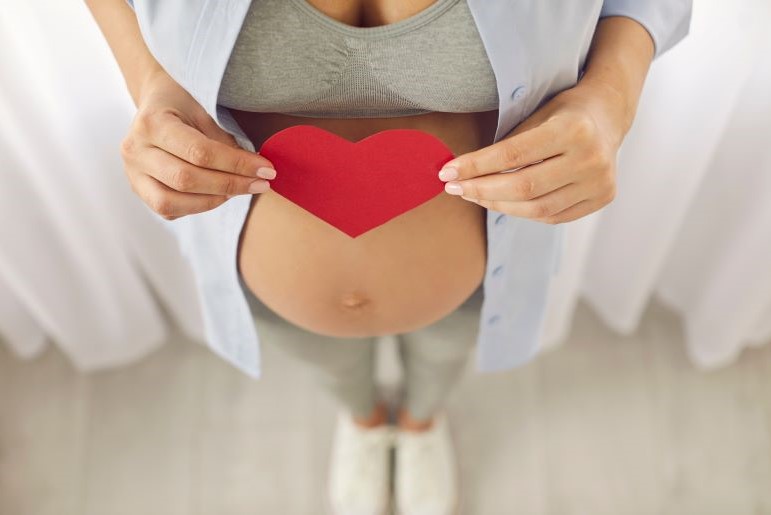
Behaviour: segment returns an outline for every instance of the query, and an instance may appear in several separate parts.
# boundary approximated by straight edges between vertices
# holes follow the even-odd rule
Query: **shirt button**
[[[499,225],[505,222],[506,220],[506,215],[504,214],[499,214],[496,219],[495,222],[496,225]]]
[[[495,314],[488,319],[488,324],[493,324],[499,321],[500,317],[498,314]]]
[[[519,86],[513,90],[511,94],[511,99],[515,100],[516,101],[520,100],[524,95],[527,89],[523,86]]]
[[[497,265],[493,270],[492,274],[495,276],[497,276],[501,274],[503,270],[503,265]]]

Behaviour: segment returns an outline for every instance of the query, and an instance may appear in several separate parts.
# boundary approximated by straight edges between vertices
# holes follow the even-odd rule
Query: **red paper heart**
[[[297,125],[278,131],[265,140],[258,152],[271,161],[277,171],[277,177],[271,180],[271,189],[350,236],[354,238],[433,198],[444,190],[444,183],[436,176],[443,164],[455,157],[452,151],[437,137],[417,129],[389,129],[375,133],[356,142],[352,142],[328,131],[311,125]]]

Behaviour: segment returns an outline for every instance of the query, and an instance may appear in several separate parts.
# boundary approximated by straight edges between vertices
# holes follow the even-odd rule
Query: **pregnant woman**
[[[255,378],[259,375],[258,341],[294,355],[341,404],[331,459],[329,497],[336,514],[384,514],[390,502],[388,448],[396,445],[395,502],[402,514],[450,514],[459,508],[459,486],[444,403],[476,343],[480,370],[503,370],[528,361],[537,346],[548,284],[559,255],[557,225],[595,212],[613,200],[616,153],[632,123],[649,63],[686,34],[691,11],[689,1],[547,1],[531,2],[464,0],[233,0],[228,2],[153,0],[89,0],[89,5],[116,58],[138,111],[121,149],[131,187],[177,236],[196,273],[210,344],[215,351]],[[270,181],[286,172],[257,151],[273,134],[296,125],[311,125],[354,143],[388,129],[416,129],[441,141],[454,156],[435,172],[444,189],[433,198],[354,238],[270,188]],[[373,380],[375,341],[382,335],[396,335],[405,373],[401,400],[392,417]]]

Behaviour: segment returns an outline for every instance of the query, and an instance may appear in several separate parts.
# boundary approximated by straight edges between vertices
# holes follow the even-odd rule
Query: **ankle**
[[[397,424],[398,428],[405,431],[420,432],[426,431],[432,428],[434,420],[431,418],[424,420],[413,419],[406,408],[400,408],[398,413]]]
[[[381,426],[388,422],[388,409],[384,402],[378,401],[372,413],[369,417],[362,418],[358,417],[352,417],[353,422],[358,426],[364,428],[373,428]]]

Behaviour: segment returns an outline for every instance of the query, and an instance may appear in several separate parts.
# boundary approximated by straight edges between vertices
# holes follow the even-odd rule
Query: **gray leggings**
[[[370,418],[378,401],[375,379],[375,347],[378,337],[332,337],[308,331],[285,320],[260,301],[241,280],[241,284],[258,325],[261,342],[274,346],[302,361],[313,371],[320,385],[337,399],[357,418]],[[436,413],[462,372],[468,357],[476,342],[483,292],[481,284],[473,294],[457,309],[445,317],[419,330],[395,335],[403,370],[403,404],[412,418],[425,421]]]

